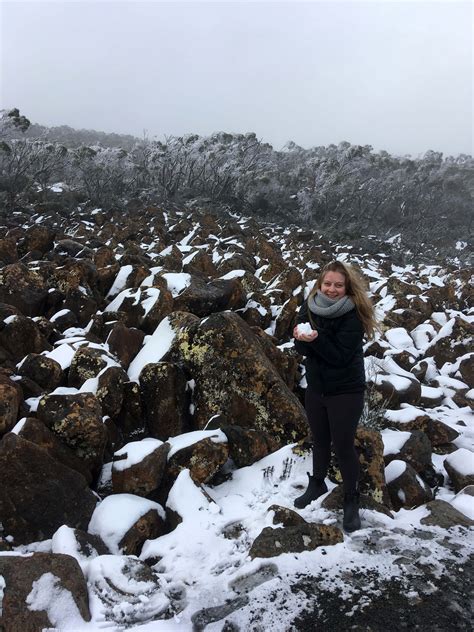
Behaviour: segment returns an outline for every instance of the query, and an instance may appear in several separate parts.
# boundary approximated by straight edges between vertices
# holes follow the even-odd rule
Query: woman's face
[[[332,299],[339,299],[346,295],[346,288],[345,277],[342,273],[333,271],[328,271],[325,275],[322,282],[321,288],[321,292],[328,297]]]

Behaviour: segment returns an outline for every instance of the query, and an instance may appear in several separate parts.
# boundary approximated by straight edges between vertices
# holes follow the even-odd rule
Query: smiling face
[[[334,299],[339,299],[346,295],[346,284],[345,277],[342,273],[333,271],[328,271],[324,276],[321,286],[321,292],[329,298]]]

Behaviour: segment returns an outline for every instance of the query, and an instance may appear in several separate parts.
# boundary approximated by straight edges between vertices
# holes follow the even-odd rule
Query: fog
[[[305,147],[348,141],[395,153],[419,155],[430,148],[447,154],[472,153],[472,4],[467,2],[380,2],[371,2],[39,2],[3,2],[1,6],[1,107],[17,107],[33,122],[156,137],[193,133],[208,135],[215,131],[242,132],[252,131],[279,150],[289,139]]]

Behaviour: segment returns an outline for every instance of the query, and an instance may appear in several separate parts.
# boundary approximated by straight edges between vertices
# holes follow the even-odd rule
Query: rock
[[[0,331],[0,346],[6,349],[15,362],[20,362],[24,357],[30,353],[34,353],[38,354],[44,351],[50,351],[52,347],[47,340],[35,322],[31,319],[21,315],[17,315],[8,320],[8,321]]]
[[[227,280],[219,279],[208,282],[192,275],[191,282],[174,300],[174,310],[185,311],[200,317],[205,317],[220,311],[241,308],[245,305],[245,293],[238,278],[234,278]]]
[[[461,374],[462,381],[469,385],[470,389],[474,388],[474,354],[472,354],[467,357],[463,357],[460,361],[459,366],[459,371]]]
[[[124,312],[126,316],[125,324],[129,327],[135,327],[139,328],[148,334],[152,334],[162,319],[169,315],[173,309],[173,300],[171,292],[165,287],[160,288],[156,287],[145,287],[147,288],[128,289],[121,291],[113,301],[106,307],[105,312],[113,311],[111,312],[119,311]]]
[[[0,302],[15,306],[19,309],[24,316],[35,316],[42,315],[48,291],[40,275],[34,271],[30,270],[22,263],[14,263],[5,267],[0,270]]]
[[[120,555],[139,555],[144,542],[148,539],[152,540],[164,534],[165,530],[165,513],[162,507],[157,503],[147,499],[130,494],[116,494],[105,497],[96,507],[89,523],[88,532],[101,538],[113,554]],[[114,527],[110,527],[112,521]]]
[[[454,363],[459,356],[466,354],[472,350],[468,341],[472,338],[474,330],[474,324],[470,323],[462,318],[456,317],[449,321],[441,329],[425,351],[425,356],[433,356],[436,362],[437,367],[441,368],[446,362]]]
[[[75,353],[70,366],[68,376],[68,386],[79,389],[83,385],[86,380],[96,377],[107,365],[106,354],[103,350],[91,347],[80,347]]]
[[[399,309],[393,310],[390,313],[391,319],[391,323],[397,326],[404,327],[410,331],[416,327],[423,322],[427,317],[425,314],[416,309],[410,308],[403,308]]]
[[[63,372],[60,364],[53,359],[40,354],[30,353],[25,357],[18,370],[18,374],[30,378],[44,390],[51,391],[60,385],[63,379]]]
[[[23,397],[21,389],[16,383],[11,380],[5,375],[0,374],[0,436],[10,431],[14,426],[16,422],[20,405],[23,401]]]
[[[432,500],[432,493],[430,489],[418,475],[411,465],[400,460],[394,460],[386,467],[386,477],[388,489],[394,510],[397,511],[401,508],[405,508],[410,509],[426,503]]]
[[[469,450],[464,448],[460,448],[448,456],[444,461],[444,467],[454,486],[455,491],[458,492],[467,486],[474,485],[474,453]]]
[[[438,420],[430,418],[428,415],[421,415],[408,422],[398,422],[390,421],[389,426],[402,430],[411,431],[418,430],[424,432],[428,437],[433,448],[439,445],[443,445],[451,442],[459,436],[458,432],[446,424]]]
[[[379,395],[378,399],[387,407],[393,409],[399,408],[400,404],[404,403],[416,406],[419,402],[421,397],[421,385],[414,375],[412,379],[405,375],[402,376],[398,375],[385,374],[382,372],[377,374],[377,380],[374,384],[374,389]]]
[[[108,555],[110,552],[105,544],[99,536],[90,534],[83,530],[71,528],[63,525],[54,533],[51,542],[51,547],[52,553],[59,553],[72,556],[80,563],[88,561],[100,555]]]
[[[22,241],[20,246],[22,254],[33,251],[39,251],[42,255],[48,252],[53,248],[55,236],[55,232],[47,227],[39,225],[35,225],[28,228]]]
[[[169,479],[174,480],[183,469],[188,468],[192,479],[196,484],[200,484],[209,482],[219,469],[227,460],[229,451],[226,443],[215,443],[208,437],[179,450],[169,458],[167,475]]]
[[[89,590],[99,611],[103,613],[103,617],[114,630],[138,626],[145,621],[157,621],[152,625],[161,626],[157,619],[166,618],[172,607],[166,592],[168,592],[157,574],[144,562],[133,556],[126,556],[102,555],[91,560],[88,564]],[[184,604],[180,607],[178,598],[177,612],[184,608]]]
[[[372,497],[376,502],[384,504],[389,508],[391,507],[390,498],[386,486],[383,454],[384,450],[383,444],[380,432],[359,425],[356,433],[355,444],[356,450],[359,456],[360,473],[359,480],[359,487],[361,493]],[[328,476],[330,480],[336,483],[342,483],[342,475],[334,461],[329,470]]]
[[[79,625],[91,619],[87,586],[85,578],[77,561],[69,555],[42,553],[36,553],[25,557],[18,555],[0,556],[0,576],[4,577],[3,601],[0,622],[0,628],[6,632],[30,632],[54,628],[58,622],[54,616],[54,602],[58,597],[58,590],[67,591],[69,599],[74,603],[83,622],[76,618],[75,623]],[[69,605],[63,593],[61,597],[63,609]],[[61,615],[67,614],[62,610]]]
[[[470,519],[474,521],[474,485],[468,485],[459,492],[456,495],[451,501],[451,504],[458,510]]]
[[[122,407],[118,416],[116,417],[115,422],[123,437],[124,442],[140,439],[148,435],[148,431],[145,425],[144,417],[142,409],[140,390],[139,384],[135,382],[125,382],[123,389],[123,398]]]
[[[217,276],[217,270],[211,258],[207,253],[200,249],[186,257],[183,261],[183,271],[192,274],[203,274],[209,277],[213,277]]]
[[[257,335],[264,352],[277,370],[280,376],[287,386],[293,391],[295,384],[299,365],[298,356],[295,351],[283,351],[276,346],[277,340],[268,334],[259,327],[252,327],[252,331]]]
[[[295,320],[295,316],[298,305],[298,300],[296,296],[293,296],[284,302],[275,320],[275,337],[279,340],[281,340],[289,337],[292,331]]]
[[[160,487],[167,464],[167,456],[171,445],[155,439],[143,439],[142,441],[129,443],[115,453],[112,473],[113,493],[129,493],[154,499],[153,493]],[[138,449],[144,452],[144,457],[137,461],[135,456],[129,465],[129,459]]]
[[[344,492],[342,485],[338,485],[325,497],[321,503],[321,507],[328,510],[333,511],[341,510],[343,506]],[[387,506],[376,501],[371,495],[361,494],[360,497],[360,505],[361,509],[366,509],[379,512],[391,518],[393,517]]]
[[[64,309],[54,314],[50,318],[50,322],[54,323],[54,327],[61,332],[63,332],[72,327],[77,327],[79,323],[77,316],[69,309]]]
[[[189,408],[190,398],[187,389],[187,382],[186,375],[176,364],[168,362],[148,363],[140,373],[139,379],[141,391],[142,408],[150,436],[162,440],[166,440],[170,437],[179,435],[190,429],[190,415]]]
[[[15,238],[6,236],[6,237],[0,239],[0,261],[4,264],[11,264],[17,262],[18,258],[17,243]]]
[[[131,362],[142,346],[145,335],[145,333],[139,329],[126,327],[124,323],[118,322],[114,325],[107,338],[106,342],[109,346],[110,352],[118,358],[123,368],[127,370]]]
[[[285,527],[295,526],[307,523],[297,512],[291,509],[277,505],[272,505],[268,508],[268,512],[273,511],[274,513],[273,520],[273,524],[281,524]]]
[[[24,544],[34,541],[48,539],[62,524],[85,529],[96,504],[96,498],[88,488],[86,479],[79,473],[53,459],[44,449],[10,432],[0,443],[0,511],[4,532],[13,536],[16,544]]]
[[[107,415],[114,420],[117,417],[122,407],[123,399],[124,386],[128,381],[128,375],[121,367],[115,366],[110,366],[99,375],[96,396],[101,406],[103,415]]]
[[[273,365],[263,352],[258,339],[245,322],[236,313],[223,312],[210,315],[204,320],[178,330],[169,354],[172,360],[182,362],[196,383],[193,394],[195,428],[203,428],[211,417],[217,414],[228,420],[238,419],[240,427],[262,430],[274,435],[279,442],[295,441],[307,433],[307,424],[305,411],[295,395],[291,392],[281,379]]]
[[[254,541],[249,552],[251,558],[265,558],[274,557],[284,553],[297,553],[312,550],[322,546],[330,546],[338,543],[343,542],[343,535],[340,529],[334,526],[307,523],[294,526],[278,528],[266,527],[261,532]]]
[[[228,599],[222,604],[201,609],[193,613],[191,617],[192,629],[195,632],[203,632],[209,624],[218,621],[220,621],[234,612],[246,606],[249,602],[249,597],[246,595],[242,595],[231,599]],[[238,632],[239,628],[235,628],[233,624],[229,624],[233,627],[228,627],[227,621],[222,629],[223,632]]]
[[[423,472],[427,471],[430,472],[434,469],[431,458],[432,452],[432,446],[430,440],[424,432],[417,430],[413,430],[405,443],[397,454],[389,454],[384,457],[385,465],[388,465],[393,459],[399,459],[404,461],[412,466],[416,472],[420,474],[423,479]]]
[[[46,450],[49,455],[63,465],[72,469],[84,476],[89,485],[92,481],[92,477],[89,469],[82,459],[78,458],[75,453],[62,442],[59,437],[46,427],[44,423],[35,418],[26,418],[21,427],[16,434],[23,439],[29,441]]]
[[[165,522],[163,517],[156,509],[151,509],[139,518],[123,536],[119,543],[119,548],[123,555],[139,555],[141,551],[142,547],[146,540],[152,540],[159,537],[165,533]]]
[[[279,444],[275,437],[268,433],[256,430],[242,428],[236,425],[225,424],[221,426],[221,429],[228,438],[229,455],[232,459],[237,467],[244,467],[250,465],[271,453],[279,449]]]
[[[102,413],[100,405],[96,397],[89,393],[80,393],[73,395],[48,395],[42,398],[39,403],[37,413],[38,418],[60,438],[90,469],[93,474],[98,472],[102,464],[103,456],[107,438],[107,432],[102,420]]]
[[[437,526],[446,529],[448,529],[454,526],[463,526],[465,527],[474,526],[474,520],[470,519],[447,502],[442,500],[432,500],[427,503],[425,507],[429,510],[430,514],[420,520],[421,524],[432,526]]]

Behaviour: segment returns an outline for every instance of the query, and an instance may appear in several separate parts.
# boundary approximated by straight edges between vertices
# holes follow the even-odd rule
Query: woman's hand
[[[295,326],[293,330],[293,337],[297,340],[307,342],[311,342],[317,338],[318,334],[317,330],[313,330],[310,334],[303,334],[298,332],[298,326]]]

